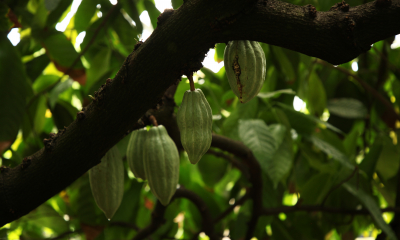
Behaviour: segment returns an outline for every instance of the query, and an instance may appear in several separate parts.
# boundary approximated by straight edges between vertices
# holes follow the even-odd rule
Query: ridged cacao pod
[[[177,114],[177,122],[180,132],[181,140],[182,144],[188,155],[189,159],[192,164],[196,164],[207,151],[210,147],[212,139],[212,110],[203,93],[199,88],[194,91],[187,90],[184,94],[183,99]]]
[[[122,158],[120,155],[116,146],[112,147],[101,160],[101,163],[97,165],[89,170],[89,176],[90,184],[95,201],[98,206],[105,214],[108,219],[111,219],[117,210],[121,203],[123,197],[124,189],[124,168]]]
[[[259,93],[265,80],[266,72],[266,61],[264,52],[258,42],[245,40],[237,40],[228,42],[224,54],[224,61],[227,77],[232,90],[242,103],[246,103]]]
[[[176,190],[179,179],[179,171],[180,157],[176,146],[172,139],[169,136],[164,126],[161,125],[151,128],[148,132],[144,148],[144,167],[146,176],[151,190],[154,194],[164,206],[168,205]]]
[[[132,132],[129,143],[128,142],[127,153],[127,161],[130,168],[136,178],[140,178],[144,180],[146,179],[146,177],[144,169],[144,144],[148,133],[146,128],[142,128]]]

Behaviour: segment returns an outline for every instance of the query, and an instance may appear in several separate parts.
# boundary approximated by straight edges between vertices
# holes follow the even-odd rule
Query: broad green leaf
[[[287,94],[294,95],[297,93],[291,89],[281,89],[283,90],[279,90],[272,92],[267,92],[269,93],[263,92],[258,94],[257,96],[261,98],[276,98],[280,96],[282,94]]]
[[[87,72],[87,87],[89,88],[104,74],[109,70],[110,62],[111,50],[107,48],[102,48],[96,55],[96,57],[92,60],[91,65]]]
[[[121,3],[121,4],[123,8],[129,16],[135,23],[136,26],[139,33],[142,33],[143,29],[143,27],[142,22],[141,22],[139,17],[141,13],[138,9],[136,3],[137,5],[136,1],[128,0],[122,0],[118,2]]]
[[[46,120],[45,115],[47,107],[47,100],[45,96],[41,96],[38,98],[38,102],[36,111],[33,123],[34,123],[34,129],[36,133],[41,133],[42,131]]]
[[[35,58],[30,61],[25,63],[25,66],[26,72],[28,76],[31,80],[33,82],[42,74],[44,69],[49,65],[50,61],[49,56],[48,58],[47,54],[44,54],[40,56]]]
[[[43,44],[51,60],[53,61],[60,71],[66,71],[78,57],[78,54],[70,41],[66,37],[63,33],[57,33],[49,36],[43,40]],[[73,68],[76,69],[84,69],[80,58]]]
[[[56,83],[59,78],[59,76],[53,75],[40,75],[33,84],[32,87],[36,94],[44,90],[48,87],[55,83]]]
[[[289,172],[292,166],[293,162],[293,144],[292,140],[290,136],[284,133],[283,135],[285,136],[282,142],[275,153],[272,158],[272,161],[269,167],[269,175],[273,181],[274,183],[274,187],[277,188],[277,186],[280,180],[282,180],[285,175]]]
[[[326,95],[324,87],[319,77],[315,72],[316,71],[312,71],[310,75],[309,82],[308,81],[307,103],[307,107],[310,111],[311,115],[314,115],[321,116],[326,106]]]
[[[340,163],[340,164],[349,169],[354,169],[354,167],[350,162],[350,161],[346,155],[345,152],[344,148],[341,141],[332,133],[331,134],[328,130],[322,129],[318,129],[314,134],[309,137],[310,141],[322,151],[331,156]]]
[[[259,163],[263,171],[268,174],[271,178],[276,177],[275,173],[276,169],[274,169],[274,155],[279,146],[277,145],[276,140],[265,123],[261,120],[239,120],[239,135],[244,144],[249,147],[255,157]],[[274,183],[281,179],[273,179]]]
[[[51,27],[61,20],[62,17],[68,12],[69,12],[68,9],[73,1],[74,0],[59,0],[57,5],[48,15],[46,22],[46,26]],[[46,0],[49,2],[53,2],[53,0]]]
[[[28,94],[28,88],[30,88],[27,83],[27,79],[21,59],[16,49],[10,42],[6,34],[2,33],[0,36],[0,101],[0,143],[5,142],[13,142],[22,123],[25,113],[26,98]],[[1,148],[0,152],[2,152]]]
[[[365,118],[367,115],[367,110],[365,106],[364,106],[362,102],[356,99],[348,98],[341,98],[337,99],[333,99],[329,100],[328,105],[328,109],[331,114],[333,114],[346,118]]]
[[[302,187],[301,186],[300,193],[304,204],[310,205],[319,204],[322,202],[326,195],[329,191],[333,184],[332,177],[330,174],[326,173],[320,173],[316,175],[315,175],[308,180],[306,184]]]
[[[74,119],[76,115],[76,108],[71,105],[70,103],[60,100],[55,104],[54,108],[50,108],[52,114],[52,118],[56,127],[59,129],[63,129],[65,127],[70,125]]]
[[[399,168],[400,152],[400,146],[398,142],[395,146],[393,143],[391,139],[387,136],[383,138],[383,147],[380,155],[378,160],[376,164],[376,169],[381,175],[385,180],[389,179],[393,177],[397,174]]]
[[[286,76],[288,79],[288,81],[292,81],[295,80],[296,77],[295,72],[293,68],[293,66],[286,55],[280,47],[270,46],[275,56],[279,63],[281,70]]]
[[[344,188],[360,200],[360,201],[368,210],[371,214],[377,224],[387,235],[391,240],[397,240],[397,238],[395,234],[391,228],[384,220],[382,216],[382,212],[380,210],[378,205],[371,196],[362,190],[357,188],[357,187],[350,183],[344,183],[343,186]]]
[[[249,119],[254,118],[257,116],[258,108],[258,99],[256,98],[254,98],[248,102],[243,104],[241,103],[237,105],[237,111],[240,119]]]
[[[328,173],[332,174],[336,172],[337,171],[337,167],[333,161],[324,161],[324,153],[321,151],[318,152],[318,148],[316,152],[316,150],[312,148],[307,144],[300,144],[300,147],[302,151],[301,153],[307,160],[310,166],[318,170],[323,173]]]
[[[76,29],[78,33],[84,31],[89,25],[91,20],[97,9],[96,7],[98,3],[98,1],[94,0],[83,0],[79,6],[75,15],[74,23],[75,29]]]
[[[314,120],[312,116],[306,115],[303,113],[295,111],[293,108],[286,105],[285,104],[277,103],[277,104],[281,110],[285,113],[289,121],[292,128],[296,130],[298,134],[305,135],[310,135],[314,132],[317,125],[316,121]]]
[[[59,83],[51,90],[49,97],[49,102],[50,108],[54,108],[55,105],[58,100],[60,94],[67,90],[68,89],[72,86],[72,80],[70,79],[67,80]]]
[[[134,47],[138,40],[138,34],[141,34],[140,33],[137,28],[128,23],[128,21],[124,18],[122,14],[118,14],[120,15],[117,15],[114,21],[116,22],[112,26],[118,36],[120,41],[125,48],[128,53],[132,52],[134,49]]]
[[[383,147],[382,141],[379,139],[377,139],[372,146],[371,146],[369,151],[366,155],[362,161],[359,166],[359,169],[365,172],[369,180],[372,180],[373,175],[376,170],[376,166],[382,151]]]
[[[151,0],[144,0],[144,5],[149,15],[151,22],[152,25],[155,30],[157,27],[157,19],[161,13],[160,12],[155,6],[154,2]]]

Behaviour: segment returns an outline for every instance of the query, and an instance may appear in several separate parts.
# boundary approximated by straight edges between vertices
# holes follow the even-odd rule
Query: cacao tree
[[[1,0],[0,8],[0,239],[305,239],[400,239],[400,180],[398,176],[400,156],[399,132],[400,64],[400,0],[351,0],[346,1],[272,0],[162,0]],[[168,133],[168,150],[175,146],[179,151],[179,171],[172,174],[165,169],[156,181],[180,178],[172,198],[173,187],[150,189],[148,174],[155,168],[162,168],[156,163],[141,162],[142,173],[131,171],[134,146],[128,147],[132,134],[162,125]],[[265,78],[253,83],[260,92],[243,104],[232,90],[226,72],[234,70],[235,64],[223,65],[225,47],[232,40],[248,40],[260,43],[259,54],[264,54],[266,62],[255,67],[265,69]],[[211,147],[205,152],[200,147],[209,145],[209,136],[182,143],[177,118],[179,106],[184,105],[187,112],[191,104],[182,104],[185,92],[196,88],[203,94],[197,103],[210,105],[212,117]],[[144,161],[162,152],[163,144],[146,141],[137,144],[143,148]],[[103,179],[117,175],[106,172],[105,163],[123,168],[123,177],[118,175],[118,192]],[[194,156],[201,158],[196,164],[191,164],[184,145],[201,141]],[[209,124],[209,108],[198,112],[205,120]],[[92,192],[93,171],[98,171],[96,190]],[[184,134],[196,133],[195,124],[185,128]],[[162,204],[152,192],[165,194]],[[19,32],[18,42],[11,36]],[[161,8],[162,3],[170,5],[169,9]]]

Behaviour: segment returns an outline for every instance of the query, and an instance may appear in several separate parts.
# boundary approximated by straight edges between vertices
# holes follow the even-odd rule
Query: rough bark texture
[[[0,178],[0,227],[26,214],[66,187],[100,161],[101,157],[130,130],[137,126],[137,120],[149,109],[155,106],[169,86],[177,82],[182,74],[189,74],[200,69],[204,55],[215,43],[238,39],[254,40],[283,47],[325,60],[333,64],[339,64],[349,61],[370,48],[372,43],[400,33],[400,0],[383,1],[390,4],[378,4],[382,1],[375,1],[349,9],[343,8],[325,12],[316,12],[312,6],[298,6],[274,0],[262,1],[246,0],[188,0],[177,10],[163,18],[153,33],[137,50],[130,54],[114,79],[103,86],[96,95],[96,99],[65,130],[45,141],[46,147],[24,160],[22,164],[12,169],[1,169]]]

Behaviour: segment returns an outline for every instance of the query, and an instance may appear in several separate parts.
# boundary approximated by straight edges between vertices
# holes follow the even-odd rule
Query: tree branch
[[[0,227],[26,214],[66,187],[92,167],[99,163],[101,157],[129,131],[140,125],[136,122],[147,110],[155,107],[168,87],[177,82],[182,74],[189,74],[200,69],[202,60],[210,47],[214,47],[215,43],[238,39],[255,40],[284,47],[337,64],[349,61],[368,49],[371,44],[400,32],[400,0],[392,0],[390,6],[376,6],[375,1],[352,8],[345,12],[339,11],[317,12],[311,15],[308,7],[302,7],[274,0],[262,1],[223,0],[219,1],[191,0],[175,11],[157,27],[149,38],[128,56],[115,78],[101,87],[95,96],[95,100],[80,114],[80,118],[46,142],[46,147],[29,157],[29,164],[24,164],[0,173]],[[245,151],[232,150],[242,155],[252,171],[254,209],[252,223],[256,222],[261,201],[261,176],[259,167],[253,156]],[[249,232],[256,226],[249,226]]]
[[[260,211],[262,215],[277,215],[281,213],[288,213],[301,211],[306,212],[324,212],[338,214],[364,215],[367,215],[371,213],[366,209],[359,209],[361,210],[353,209],[349,209],[335,208],[319,206],[320,205],[312,206],[296,205],[294,206],[286,206],[275,208],[268,209],[264,209],[260,210]],[[398,213],[400,212],[400,208],[396,207],[395,208],[391,207],[387,207],[389,208],[385,208],[381,209],[381,212],[393,212]]]

